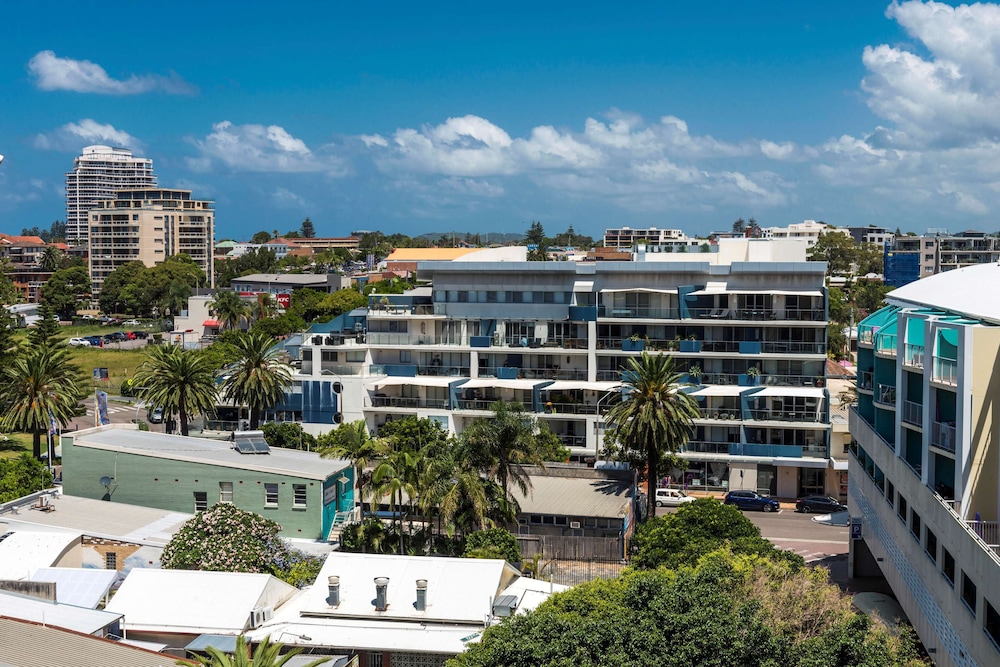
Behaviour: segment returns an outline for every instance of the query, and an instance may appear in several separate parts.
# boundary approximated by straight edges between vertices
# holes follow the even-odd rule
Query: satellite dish
[[[102,476],[100,479],[100,483],[102,486],[109,487],[111,483],[111,478],[107,476]]]

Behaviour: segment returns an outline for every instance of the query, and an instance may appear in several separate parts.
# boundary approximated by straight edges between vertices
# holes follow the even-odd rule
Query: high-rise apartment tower
[[[151,159],[134,157],[131,150],[100,145],[84,147],[82,154],[74,159],[74,169],[66,174],[66,209],[67,241],[72,245],[86,245],[88,240],[88,212],[100,202],[114,199],[118,191],[155,188],[157,184]]]

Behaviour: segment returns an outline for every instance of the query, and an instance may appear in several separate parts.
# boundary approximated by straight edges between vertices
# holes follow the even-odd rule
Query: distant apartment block
[[[1000,298],[993,286],[999,268],[989,264],[954,270],[906,285],[888,294],[889,305],[864,319],[858,326],[858,404],[849,415],[851,437],[849,506],[851,516],[860,521],[860,539],[851,540],[849,567],[852,576],[884,575],[937,666],[1000,665],[1000,503],[998,489],[1000,415],[996,412],[997,379],[1000,375]]]
[[[825,376],[827,316],[824,262],[806,262],[804,240],[723,239],[710,253],[636,253],[630,262],[421,261],[416,278],[431,282],[402,294],[372,294],[367,311],[352,312],[304,333],[296,377],[302,385],[303,414],[307,429],[321,433],[342,422],[364,419],[373,432],[388,421],[411,415],[437,420],[451,433],[459,433],[477,418],[490,416],[494,401],[519,402],[561,439],[575,461],[592,462],[601,457],[606,411],[616,398],[626,362],[645,351],[672,354],[701,412],[683,456],[686,464],[672,473],[673,480],[700,489],[749,488],[787,497],[810,493],[846,494],[846,462],[830,451],[829,395]]]
[[[118,267],[132,261],[141,261],[147,266],[154,266],[163,262],[166,258],[179,253],[187,254],[205,273],[210,285],[214,283],[214,202],[210,200],[194,200],[189,190],[160,189],[120,190],[114,198],[98,202],[90,212],[89,243],[89,267],[94,294],[98,294],[105,279]]]
[[[882,246],[893,241],[895,237],[895,233],[890,230],[871,225],[864,227],[848,227],[847,230],[857,243],[862,244],[873,244]]]
[[[973,230],[969,230],[951,235],[946,232],[921,236],[901,236],[896,238],[886,247],[884,256],[886,285],[900,287],[917,280],[943,272],[977,264],[996,263],[1000,260],[1000,237]]]
[[[804,220],[803,222],[790,224],[786,227],[770,227],[761,229],[761,237],[767,239],[802,239],[806,241],[808,246],[814,245],[821,235],[828,233],[849,233],[846,229],[836,228],[825,223],[812,220]]]
[[[99,145],[84,147],[82,154],[74,159],[74,169],[66,174],[65,188],[66,192],[66,209],[67,241],[72,245],[87,245],[89,230],[89,213],[99,202],[114,199],[118,190],[155,188],[157,184],[151,159],[134,157],[130,150]]]
[[[648,247],[675,247],[679,249],[683,247],[696,247],[706,241],[689,238],[681,230],[673,229],[659,229],[655,227],[640,229],[632,229],[628,227],[620,228],[606,229],[603,242],[605,248],[614,248],[628,250],[640,244],[644,244]]]

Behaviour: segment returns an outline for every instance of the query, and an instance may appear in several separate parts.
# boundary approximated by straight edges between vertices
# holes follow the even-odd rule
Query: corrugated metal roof
[[[66,551],[73,545],[79,542],[80,533],[16,530],[0,542],[0,579],[11,579],[15,580],[28,579],[32,570],[40,566],[47,567],[55,565]]]
[[[386,258],[385,262],[400,261],[443,261],[452,260],[462,256],[482,250],[481,248],[400,248],[395,250]]]
[[[94,634],[109,626],[121,618],[121,614],[112,612],[66,605],[0,591],[0,616],[41,623],[87,634]]]
[[[527,495],[522,495],[516,487],[511,490],[520,506],[522,514],[541,514],[606,518],[620,518],[626,514],[631,497],[631,485],[626,481],[611,479],[600,479],[531,475],[531,487]]]
[[[175,664],[176,657],[146,650],[90,635],[0,616],[0,664],[16,665],[21,667],[168,667]]]

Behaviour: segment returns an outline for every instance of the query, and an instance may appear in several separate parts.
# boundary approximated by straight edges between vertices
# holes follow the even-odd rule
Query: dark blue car
[[[760,510],[765,512],[780,511],[780,506],[779,502],[771,498],[763,496],[753,491],[745,490],[739,491],[731,491],[727,493],[724,499],[724,504],[729,505],[733,505],[742,510]]]

